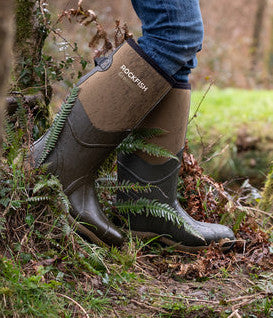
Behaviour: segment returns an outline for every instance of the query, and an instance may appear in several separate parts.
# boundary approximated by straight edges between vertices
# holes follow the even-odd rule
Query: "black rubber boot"
[[[82,78],[67,102],[62,108],[55,121],[47,133],[35,143],[32,153],[37,167],[44,163],[48,164],[48,171],[58,176],[72,205],[71,218],[78,220],[78,230],[96,244],[121,245],[123,241],[123,237],[116,228],[107,218],[102,211],[98,202],[94,188],[94,181],[97,170],[110,152],[129,134],[169,91],[174,83],[173,79],[160,70],[156,64],[143,52],[133,40],[129,40],[108,57],[101,59],[96,67],[88,74]]]
[[[184,220],[184,225],[179,227],[163,219],[150,216],[140,215],[130,215],[130,226],[131,230],[141,237],[147,237],[149,238],[161,235],[160,239],[169,245],[175,245],[184,250],[195,251],[206,247],[212,242],[220,243],[223,249],[230,248],[235,238],[233,232],[227,227],[222,225],[199,222],[190,217],[180,205],[177,199],[177,186],[178,176],[181,164],[182,150],[184,143],[190,103],[190,88],[186,83],[184,89],[174,89],[167,95],[153,112],[144,120],[143,127],[150,128],[161,128],[169,133],[162,136],[156,137],[149,141],[159,145],[177,154],[178,152],[179,162],[174,159],[167,160],[163,158],[153,158],[142,153],[132,154],[127,155],[121,154],[118,155],[118,182],[127,181],[144,185],[150,184],[154,186],[149,193],[141,194],[131,191],[127,193],[118,193],[118,200],[122,201],[133,200],[135,201],[144,197],[151,200],[156,200],[162,203],[166,203],[176,210],[177,215]]]

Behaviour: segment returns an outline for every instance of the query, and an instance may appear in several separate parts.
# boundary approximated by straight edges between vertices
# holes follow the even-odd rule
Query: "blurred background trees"
[[[199,55],[199,67],[192,73],[192,81],[195,87],[202,87],[210,76],[215,81],[218,87],[233,86],[243,88],[267,87],[272,87],[273,63],[273,4],[272,0],[240,0],[236,1],[200,0],[204,23],[205,31],[205,38],[202,52]],[[108,30],[113,29],[114,19],[118,18],[127,22],[130,30],[134,33],[135,37],[139,36],[141,31],[140,27],[141,25],[132,7],[130,0],[84,0],[82,4],[91,8],[97,12],[100,20]],[[49,0],[50,7],[56,11],[76,6],[78,0],[59,0],[53,1]],[[84,30],[78,31],[78,27],[70,25],[64,33],[68,32],[71,36],[71,31],[80,32],[83,39],[86,35]]]
[[[0,20],[0,61],[1,59],[0,68],[0,157],[1,155],[2,136],[3,130],[3,123],[2,125],[4,115],[5,105],[5,100],[6,90],[9,79],[9,69],[11,61],[11,51],[13,34],[12,31],[12,19],[13,5],[13,1],[1,1]]]
[[[199,66],[192,72],[191,79],[194,90],[201,90],[212,82],[220,89],[229,87],[252,90],[259,89],[261,94],[219,91],[210,95],[205,99],[196,122],[190,125],[188,136],[192,150],[209,174],[223,181],[229,178],[248,177],[259,186],[269,168],[273,153],[272,126],[270,92],[264,93],[260,89],[273,89],[273,0],[240,0],[236,1],[200,0],[205,30],[205,35],[202,52],[198,54]],[[130,0],[81,0],[82,6],[95,12],[99,20],[80,24],[80,17],[69,15],[70,9],[77,9],[79,0],[16,0],[14,59],[13,78],[9,103],[9,110],[16,110],[16,95],[23,93],[25,101],[31,109],[34,105],[36,122],[34,126],[34,138],[38,137],[48,125],[48,116],[57,110],[67,92],[67,88],[72,86],[81,76],[93,67],[93,58],[104,44],[102,40],[94,47],[90,47],[90,41],[98,33],[97,22],[101,23],[109,38],[113,38],[116,31],[116,19],[120,19],[120,27],[125,21],[136,40],[141,34],[141,24],[132,7]],[[193,107],[200,95],[197,91],[193,96]],[[69,13],[60,20],[59,15],[66,10]],[[230,148],[222,152],[227,144]],[[208,108],[210,117],[205,113]],[[263,109],[260,117],[259,108]],[[47,105],[52,101],[49,109]]]
[[[257,88],[271,88],[273,73],[273,0],[250,0],[226,1],[212,0],[208,1],[200,0],[205,30],[205,38],[202,52],[198,55],[199,65],[192,73],[191,81],[196,89],[202,87],[209,80],[213,80],[218,87]],[[45,69],[44,65],[40,63],[42,56],[42,47],[46,53],[54,56],[54,43],[59,45],[59,51],[67,54],[65,45],[70,45],[66,41],[71,42],[71,48],[75,43],[74,51],[91,63],[94,53],[88,46],[90,39],[96,32],[95,28],[85,28],[76,23],[62,22],[60,36],[56,36],[56,33],[52,32],[44,48],[44,43],[50,31],[47,25],[49,18],[46,12],[50,12],[52,17],[51,22],[54,30],[58,30],[57,16],[64,10],[77,7],[78,0],[48,0],[49,10],[41,10],[45,1],[37,0],[16,0],[16,29],[14,49],[16,82],[17,88],[24,89],[28,87],[39,86],[44,88],[43,93],[48,104],[51,96],[51,87],[46,83],[47,77],[44,73]],[[128,23],[129,30],[137,37],[141,34],[141,25],[132,7],[130,0],[83,0],[82,2],[85,8],[93,9],[107,32],[113,32],[116,18]]]

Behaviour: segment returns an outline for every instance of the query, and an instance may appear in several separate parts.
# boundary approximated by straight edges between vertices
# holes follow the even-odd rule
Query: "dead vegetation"
[[[224,184],[217,182],[205,174],[186,146],[183,156],[178,193],[183,206],[191,216],[200,221],[225,223],[236,231],[236,241],[233,249],[225,253],[212,244],[208,249],[195,254],[182,252],[173,247],[162,246],[156,242],[141,242],[129,235],[122,249],[106,250],[87,243],[74,232],[66,217],[69,205],[57,180],[53,177],[44,175],[44,170],[31,170],[26,159],[25,163],[21,160],[24,154],[18,155],[19,142],[11,132],[10,143],[6,140],[5,154],[6,158],[2,160],[0,170],[0,200],[0,298],[1,310],[14,310],[10,315],[16,317],[22,308],[16,301],[20,294],[8,281],[19,265],[21,275],[18,281],[26,295],[29,290],[23,285],[36,280],[38,288],[46,285],[54,295],[51,303],[56,305],[57,315],[76,317],[181,317],[246,317],[255,312],[257,317],[265,317],[271,315],[273,257],[270,237],[272,226],[272,216],[257,208],[257,202],[251,196],[251,189],[238,190],[236,194],[227,190]],[[121,27],[117,20],[114,36],[111,41],[93,11],[83,9],[80,0],[77,9],[64,10],[59,19],[73,19],[87,27],[94,22],[97,30],[89,45],[93,47],[103,42],[102,47],[96,53],[97,57],[118,45],[130,35],[126,26]],[[20,110],[13,117],[15,128],[21,133],[19,139],[24,141],[24,148],[28,151],[32,139],[29,128],[24,135],[20,114]],[[32,120],[31,112],[28,106],[23,104],[25,119]],[[5,272],[10,261],[12,270],[5,277]],[[40,308],[40,298],[31,306]],[[114,198],[107,193],[103,196],[109,200]],[[113,166],[111,177],[115,177]],[[47,297],[48,290],[42,290]]]

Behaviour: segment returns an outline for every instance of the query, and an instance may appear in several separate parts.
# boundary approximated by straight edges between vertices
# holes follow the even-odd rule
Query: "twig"
[[[159,294],[153,293],[149,293],[149,295],[153,296],[162,297],[171,298],[169,299],[184,300],[200,302],[209,303],[209,304],[218,305],[219,303],[218,301],[214,301],[202,299],[192,298],[189,297],[184,295],[180,296],[166,295]]]
[[[197,114],[201,106],[209,91],[214,83],[214,81],[211,81],[207,89],[203,95],[193,115],[189,121],[188,122],[189,125],[193,119],[197,117]]]
[[[244,300],[251,298],[255,298],[261,295],[262,294],[254,294],[250,295],[242,296],[235,298],[224,301],[227,303],[231,303],[230,302],[232,303],[237,301]]]
[[[156,311],[167,314],[168,312],[158,307],[151,306],[146,304],[147,303],[140,302],[136,301],[138,300],[130,299],[131,302],[136,304],[137,305],[138,305],[147,309],[153,310]]]
[[[245,292],[245,288],[244,288],[235,281],[229,280],[231,281],[239,288]]]
[[[216,157],[220,156],[229,148],[229,144],[227,144],[221,151],[214,154],[205,160],[201,162],[202,164],[208,162]]]
[[[30,228],[25,234],[21,240],[20,242],[20,246],[22,246],[27,237],[32,230],[33,232],[33,226],[37,221],[44,213],[47,208],[47,206],[45,206],[42,211],[33,222],[31,227]]]
[[[136,257],[137,259],[142,258],[146,258],[146,257],[150,258],[159,257],[159,255],[151,254],[147,254],[145,255],[141,255]]]
[[[116,317],[120,318],[120,316],[116,310],[115,309],[114,307],[113,309],[114,313],[116,316]]]
[[[267,212],[259,209],[257,208],[249,207],[239,206],[238,209],[242,210],[247,209],[245,210],[250,210],[255,211],[268,216],[271,218],[273,218],[273,217],[272,213]]]
[[[33,109],[38,104],[43,102],[43,98],[42,94],[39,94],[35,95],[30,95],[22,96],[23,98],[23,103],[28,105],[30,109]],[[9,115],[10,115],[14,114],[17,109],[19,105],[18,100],[16,97],[10,97],[6,98],[7,111]]]
[[[75,46],[72,45],[71,42],[70,42],[64,37],[56,30],[52,28],[49,28],[51,32],[52,32],[59,37],[64,41],[65,41],[65,44],[66,42],[68,46],[73,50],[80,60],[84,59],[83,58],[77,51],[76,49],[75,51]],[[91,61],[86,59],[87,62],[90,63],[91,63]]]
[[[86,317],[86,318],[90,318],[90,317],[86,311],[77,301],[66,295],[59,293],[57,293],[58,295],[63,297],[71,301],[79,307],[83,312]]]
[[[228,318],[233,318],[233,317],[237,318],[241,318],[241,316],[238,311],[238,310],[239,309],[235,310],[232,314],[227,317]]]

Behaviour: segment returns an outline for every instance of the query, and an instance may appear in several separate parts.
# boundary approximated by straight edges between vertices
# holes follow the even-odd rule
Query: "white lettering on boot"
[[[123,65],[120,67],[123,72],[123,73],[127,75],[129,79],[131,79],[138,87],[146,92],[148,89],[148,87],[132,72],[125,66],[127,65]]]

